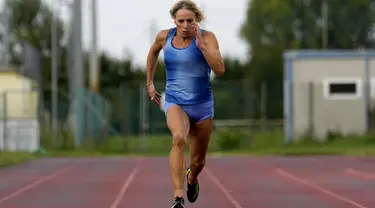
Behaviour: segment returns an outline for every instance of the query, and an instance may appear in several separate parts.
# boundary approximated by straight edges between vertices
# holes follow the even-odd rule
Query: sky
[[[159,30],[174,27],[173,21],[169,14],[169,10],[177,0],[161,0],[157,1],[153,0],[97,0],[98,4],[97,16],[98,22],[97,26],[98,46],[100,51],[105,51],[114,56],[120,58],[131,53],[137,65],[144,66],[151,41]],[[247,6],[247,0],[233,0],[229,1],[207,0],[199,0],[198,3],[203,6],[207,19],[204,23],[205,28],[215,33],[220,45],[222,56],[228,56],[237,57],[244,60],[247,56],[247,45],[239,36],[240,27],[244,20]],[[85,48],[89,48],[91,29],[91,22],[89,16],[91,0],[83,0],[83,44]],[[69,20],[69,11],[67,7],[62,5],[59,7],[60,16],[65,20]],[[149,28],[153,19],[156,23],[156,31]],[[43,0],[51,5],[52,0]],[[68,0],[60,0],[61,2]],[[0,0],[1,3],[5,0]]]

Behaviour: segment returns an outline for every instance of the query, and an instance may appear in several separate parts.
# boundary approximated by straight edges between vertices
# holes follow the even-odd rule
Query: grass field
[[[22,163],[38,158],[39,157],[35,154],[29,153],[23,153],[16,152],[18,153],[12,152],[0,152],[0,168],[3,167],[5,167],[17,164]]]
[[[344,137],[340,136],[333,137],[323,142],[310,139],[306,139],[290,144],[285,144],[283,138],[283,133],[280,131],[250,134],[246,132],[236,131],[223,131],[213,134],[209,148],[209,154],[217,156],[224,155],[281,155],[285,156],[292,155],[356,155],[360,156],[371,155],[375,155],[375,134],[371,134],[362,136],[348,136]],[[7,166],[42,157],[92,157],[115,156],[134,156],[138,155],[147,156],[168,156],[171,145],[171,140],[170,135],[154,135],[143,138],[137,137],[115,137],[107,139],[99,145],[89,145],[79,149],[67,148],[61,149],[47,148],[46,153],[18,153],[0,152],[0,167]]]

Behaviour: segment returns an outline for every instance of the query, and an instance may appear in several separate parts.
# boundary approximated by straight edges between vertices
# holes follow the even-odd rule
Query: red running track
[[[200,176],[201,188],[201,193],[198,201],[194,204],[187,203],[187,207],[204,208],[210,207],[223,208],[278,208],[282,207],[295,208],[370,208],[375,207],[375,158],[325,157],[221,157],[207,159],[207,166]],[[171,206],[172,194],[168,157],[148,158],[139,158],[117,157],[115,158],[66,159],[43,159],[6,169],[0,170],[0,208],[142,208],[146,207],[167,208]]]

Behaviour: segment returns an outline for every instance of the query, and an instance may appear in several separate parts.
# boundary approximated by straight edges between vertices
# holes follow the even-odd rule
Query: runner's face
[[[179,33],[180,34],[184,37],[186,37],[193,36],[194,32],[192,28],[192,25],[195,21],[196,20],[195,15],[193,12],[187,9],[181,9],[177,11],[175,18],[175,24]]]

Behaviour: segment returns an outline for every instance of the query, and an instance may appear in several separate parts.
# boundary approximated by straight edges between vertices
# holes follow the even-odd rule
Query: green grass
[[[282,131],[250,133],[245,131],[233,130],[223,130],[215,132],[212,136],[209,148],[209,155],[219,156],[234,155],[258,155],[262,156],[269,155],[277,156],[328,155],[349,155],[362,156],[375,155],[375,134],[342,136],[338,135],[331,136],[328,140],[321,142],[317,140],[309,139],[303,139],[292,144],[284,144]],[[96,157],[119,156],[168,156],[171,146],[171,139],[170,135],[153,135],[142,139],[136,136],[123,138],[119,137],[108,138],[99,145],[85,143],[84,147],[77,149],[72,148],[73,141],[65,141],[64,148],[47,148],[47,153],[35,153],[37,154],[24,153],[0,152],[0,167],[4,167],[25,162],[42,157]]]
[[[23,163],[34,159],[38,157],[37,156],[36,154],[21,152],[0,152],[0,167],[6,167],[11,166],[17,164]]]
[[[310,155],[375,155],[375,134],[371,134],[362,136],[361,135],[341,136],[337,136],[323,142],[310,139],[303,139],[292,144],[284,144],[283,134],[281,131],[267,132],[261,132],[249,134],[249,132],[237,130],[222,130],[213,134],[211,140],[209,148],[209,154],[214,155]],[[171,146],[171,139],[170,135],[152,135],[143,139],[136,136],[123,138],[119,137],[109,138],[99,145],[89,145],[84,148],[78,149],[67,149],[61,150],[51,148],[45,156],[62,157],[121,156],[165,156],[169,154]]]

